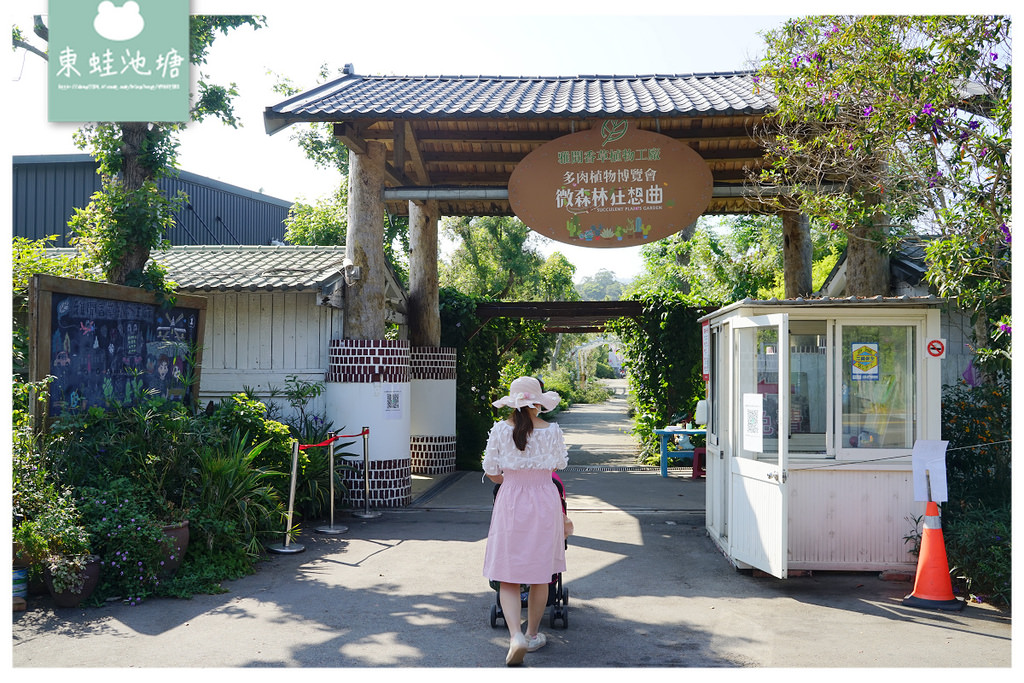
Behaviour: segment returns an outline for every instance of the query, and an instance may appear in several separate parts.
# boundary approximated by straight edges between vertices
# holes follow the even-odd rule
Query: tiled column
[[[455,409],[456,381],[456,349],[451,347],[412,347],[410,357],[412,412],[410,431],[410,448],[412,472],[416,474],[444,474],[455,471],[456,454]]]
[[[411,502],[410,417],[412,408],[409,365],[410,351],[409,342],[404,340],[365,340],[344,339],[330,341],[329,366],[325,381],[325,399],[328,417],[340,434],[358,434],[364,426],[369,428],[368,446],[369,478],[369,508],[391,508],[407,506]],[[366,505],[362,438],[355,438],[350,446],[343,449],[343,462],[355,467],[355,471],[342,471],[342,478],[349,492],[349,500],[353,508],[362,509]]]

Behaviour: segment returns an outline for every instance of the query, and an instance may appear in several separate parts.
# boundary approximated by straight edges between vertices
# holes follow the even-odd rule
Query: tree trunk
[[[154,172],[141,163],[146,141],[151,134],[147,122],[126,122],[118,124],[121,130],[122,140],[121,152],[122,160],[120,184],[129,193],[140,189],[146,181],[154,180]],[[125,284],[130,273],[143,271],[150,256],[151,245],[141,243],[131,238],[133,232],[130,226],[121,226],[121,231],[128,238],[123,259],[118,263],[107,264],[106,276],[108,281],[114,284]]]
[[[811,296],[813,287],[812,276],[812,264],[813,254],[809,220],[806,214],[788,211],[782,214],[784,247],[783,251],[784,265],[784,296],[788,299]]]
[[[429,201],[422,205],[409,201],[410,279],[408,300],[409,306],[409,338],[411,347],[439,347],[441,338],[439,310],[438,261],[438,210],[436,201]]]
[[[383,229],[384,209],[381,197],[384,186],[385,148],[382,143],[368,142],[366,154],[358,154],[350,149],[348,223],[346,242],[346,255],[354,267],[345,274],[347,287],[344,316],[344,336],[349,339],[368,340],[384,339],[386,330],[384,312],[387,268],[383,245]],[[358,278],[353,275],[358,268]]]
[[[846,295],[861,297],[888,296],[890,285],[888,256],[881,248],[876,239],[872,237],[875,227],[871,225],[858,225],[848,231],[846,266]]]

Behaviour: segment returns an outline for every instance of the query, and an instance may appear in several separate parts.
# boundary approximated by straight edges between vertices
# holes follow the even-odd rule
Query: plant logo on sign
[[[602,146],[620,139],[625,135],[628,129],[628,122],[623,120],[609,120],[604,122],[601,129],[601,135],[603,139]]]
[[[128,0],[119,4],[112,1],[49,0],[51,55],[48,78],[48,119],[55,122],[128,121],[187,121],[189,112],[189,0]]]

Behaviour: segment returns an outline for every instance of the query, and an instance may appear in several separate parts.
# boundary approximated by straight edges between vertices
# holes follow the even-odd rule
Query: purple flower
[[[972,130],[976,130],[980,127],[980,123],[976,120],[973,120],[968,123],[968,127]]]
[[[926,103],[922,109],[922,114],[927,116],[934,115],[935,111],[931,103]]]
[[[869,118],[872,114],[873,110],[873,106],[868,105],[870,106],[865,107],[863,111],[863,113],[864,117],[868,117]]]
[[[915,114],[911,114],[909,118],[909,121],[911,125],[915,124],[917,120],[917,115]]]
[[[1005,333],[1010,334],[1012,333],[1012,329],[1010,324],[1002,323],[1000,323],[999,327],[1001,331]]]
[[[1003,222],[999,227],[1003,234],[1005,243],[1010,245],[1011,241],[1011,236],[1009,228]]]
[[[997,61],[998,59],[998,54],[995,52],[991,52],[990,55],[992,61]]]
[[[834,221],[830,222],[829,226],[831,230],[838,230],[840,227],[838,223]]]

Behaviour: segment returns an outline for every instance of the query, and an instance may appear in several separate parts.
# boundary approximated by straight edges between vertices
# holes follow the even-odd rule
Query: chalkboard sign
[[[196,402],[198,390],[203,328],[205,321],[205,298],[177,295],[173,307],[167,308],[158,305],[152,293],[135,288],[39,275],[33,278],[31,295],[33,360],[32,375],[34,380],[51,375],[49,413],[51,417],[96,406],[107,408],[113,404],[134,405],[144,396],[159,396],[173,401]]]

